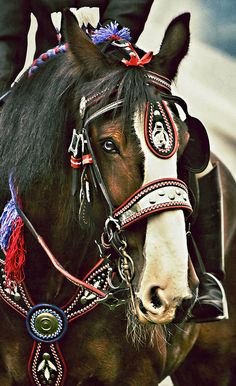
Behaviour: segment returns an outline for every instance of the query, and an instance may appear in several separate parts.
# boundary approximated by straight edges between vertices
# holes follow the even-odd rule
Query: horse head
[[[166,31],[159,53],[145,66],[131,66],[136,54],[140,61],[139,54],[131,47],[131,54],[127,52],[130,46],[116,41],[112,44],[104,44],[94,45],[79,28],[71,15],[66,13],[66,33],[69,46],[69,54],[74,62],[74,70],[86,79],[85,84],[77,93],[80,104],[76,125],[80,133],[83,126],[86,144],[95,164],[87,177],[89,186],[93,186],[93,178],[97,181],[102,198],[98,199],[93,187],[89,208],[96,225],[106,223],[105,232],[109,242],[114,244],[115,234],[125,235],[127,246],[127,252],[134,264],[135,275],[132,284],[134,288],[135,310],[140,321],[162,324],[168,323],[174,320],[177,308],[186,300],[192,297],[188,282],[188,252],[186,236],[186,217],[184,211],[190,212],[191,208],[185,184],[178,179],[178,159],[184,151],[188,136],[186,125],[180,119],[176,108],[170,98],[170,84],[177,72],[179,64],[187,52],[189,44],[189,14],[182,15],[173,20]],[[155,140],[156,135],[155,130],[161,126],[162,135],[161,141]],[[74,136],[71,143],[78,141],[83,137]],[[114,249],[119,249],[119,241]]]

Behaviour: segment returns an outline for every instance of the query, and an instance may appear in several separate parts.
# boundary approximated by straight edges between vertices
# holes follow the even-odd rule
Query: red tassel
[[[10,237],[9,242],[9,247],[6,253],[5,267],[6,277],[6,283],[7,287],[11,287],[13,281],[17,284],[21,283],[25,277],[24,273],[23,266],[25,262],[25,247],[23,231],[23,227],[24,223],[19,216],[14,223],[14,229]]]

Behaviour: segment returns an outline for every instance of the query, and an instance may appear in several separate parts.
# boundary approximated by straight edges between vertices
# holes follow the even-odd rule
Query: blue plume
[[[118,38],[129,41],[131,40],[131,36],[129,28],[125,27],[119,30],[119,26],[118,22],[114,21],[116,22],[112,22],[104,27],[98,28],[100,29],[95,30],[91,37],[94,44],[98,44],[110,39],[113,35],[117,37]]]

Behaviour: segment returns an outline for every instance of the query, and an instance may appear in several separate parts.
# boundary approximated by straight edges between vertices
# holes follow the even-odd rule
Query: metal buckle
[[[68,149],[68,152],[73,154],[74,157],[77,158],[79,151],[79,146],[81,139],[81,134],[77,134],[76,129],[73,129],[73,132],[71,142]]]
[[[68,152],[73,154],[74,157],[77,158],[79,151],[80,146],[81,147],[81,151],[82,155],[84,153],[85,145],[87,142],[87,141],[84,137],[84,135],[80,133],[79,135],[76,130],[77,129],[73,129],[72,139],[70,145],[68,149]]]
[[[114,290],[107,293],[107,295],[103,298],[98,298],[96,302],[101,303],[108,307],[111,310],[113,310],[120,306],[125,304],[128,300],[129,299],[128,294],[129,288],[125,286],[125,283],[122,283],[120,288]]]

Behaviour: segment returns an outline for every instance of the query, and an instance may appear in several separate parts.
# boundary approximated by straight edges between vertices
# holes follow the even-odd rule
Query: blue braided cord
[[[130,29],[126,27],[123,27],[123,28],[119,30],[119,24],[115,21],[116,22],[111,22],[111,23],[104,27],[102,27],[94,31],[92,35],[92,40],[94,44],[97,44],[102,43],[109,39],[114,35],[118,38],[130,41],[131,39]]]
[[[52,49],[49,49],[47,52],[40,55],[39,58],[36,59],[31,66],[28,71],[28,75],[29,77],[39,70],[39,68],[52,58],[56,57],[58,54],[65,53],[67,50],[67,44],[63,44],[65,45],[60,45]]]
[[[9,246],[9,240],[12,233],[16,226],[16,221],[19,217],[19,215],[16,209],[16,204],[15,206],[16,198],[16,192],[15,192],[12,180],[12,176],[10,176],[9,179],[9,185],[11,193],[11,197],[10,201],[6,204],[3,210],[3,212],[0,218],[0,246],[6,251],[8,250]]]

